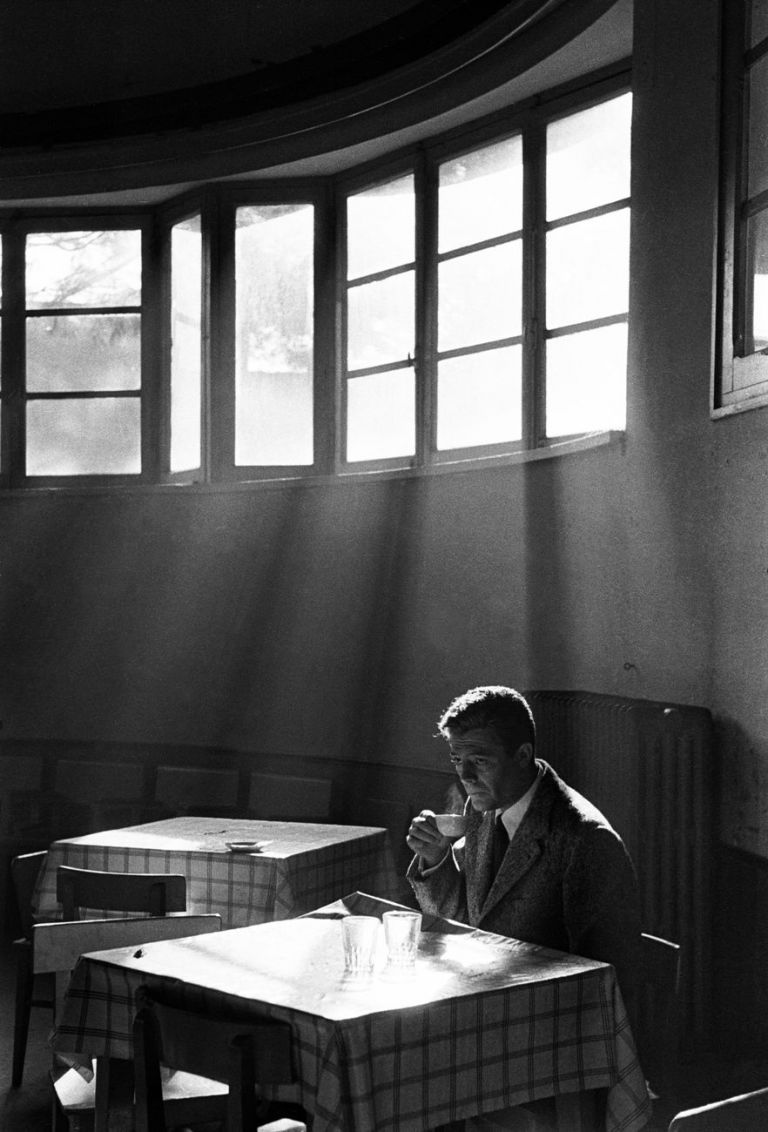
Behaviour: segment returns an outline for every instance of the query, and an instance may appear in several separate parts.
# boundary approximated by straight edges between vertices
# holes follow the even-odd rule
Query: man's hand
[[[421,869],[431,867],[439,863],[446,854],[450,845],[450,840],[439,833],[436,825],[434,812],[430,810],[422,810],[419,815],[412,819],[406,839],[409,848],[421,858]]]

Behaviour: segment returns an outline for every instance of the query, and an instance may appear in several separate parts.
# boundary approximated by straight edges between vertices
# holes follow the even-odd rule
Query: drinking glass
[[[346,971],[355,974],[369,973],[373,970],[380,928],[378,917],[359,915],[348,915],[342,921],[342,932],[345,966]]]
[[[414,967],[417,953],[419,936],[421,928],[422,916],[420,912],[395,910],[383,913],[384,932],[389,966],[404,969]]]

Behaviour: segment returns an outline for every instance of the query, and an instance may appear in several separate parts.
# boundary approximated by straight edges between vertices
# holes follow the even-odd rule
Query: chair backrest
[[[127,913],[143,912],[153,916],[161,916],[186,910],[186,878],[179,874],[125,873],[84,869],[63,865],[57,869],[57,898],[63,907],[63,920],[68,921],[80,919],[80,909],[86,909]]]
[[[32,899],[37,879],[47,857],[47,850],[18,855],[11,860],[11,877],[18,918],[23,936],[31,939],[32,923]]]
[[[660,1078],[677,1057],[677,1012],[680,976],[681,949],[678,944],[644,932],[641,937],[641,965],[636,1020],[638,1031],[635,1036],[642,1065],[653,1086]]]
[[[33,953],[33,969],[36,974],[51,973],[56,974],[56,1000],[59,1004],[67,987],[70,973],[82,954],[122,947],[131,947],[168,939],[176,939],[219,931],[221,927],[221,917],[217,914],[182,914],[157,918],[119,918],[63,922],[57,921],[33,925],[32,931]]]
[[[669,1124],[669,1132],[757,1132],[768,1127],[768,1088],[758,1090],[678,1113]]]
[[[171,991],[141,986],[136,997],[137,1010],[133,1028],[136,1087],[136,1132],[166,1132],[163,1104],[160,1065],[229,1083],[227,1132],[253,1131],[266,1108],[259,1086],[289,1083],[295,1079],[292,1055],[292,1034],[290,1024],[273,1019],[223,1013],[212,1015],[180,1005]]]

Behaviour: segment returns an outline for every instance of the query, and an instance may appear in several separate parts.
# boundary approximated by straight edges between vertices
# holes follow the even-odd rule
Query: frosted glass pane
[[[522,245],[520,239],[491,248],[455,257],[438,264],[438,349],[444,351],[457,347],[488,342],[518,335],[522,329]]]
[[[238,427],[236,433],[235,464],[239,466],[258,465],[307,465],[313,462],[313,397],[311,373],[270,373],[253,371],[251,380],[241,388],[238,406]]]
[[[141,302],[141,233],[137,230],[30,233],[26,240],[26,288],[28,309],[76,307],[133,306]]]
[[[748,278],[752,285],[752,323],[746,327],[745,352],[750,353],[768,347],[768,212],[761,212],[752,217],[747,225],[749,268]]]
[[[521,370],[522,350],[519,345],[445,360],[438,364],[438,395],[437,446],[440,450],[521,440]]]
[[[201,461],[201,418],[202,244],[200,217],[194,216],[174,226],[171,233],[171,343],[170,468],[172,472],[198,468]]]
[[[382,280],[348,288],[347,365],[349,369],[360,369],[405,360],[415,352],[415,280],[413,271],[409,270]]]
[[[413,262],[415,258],[415,200],[413,175],[409,175],[350,196],[347,200],[347,278],[352,279]]]
[[[768,56],[764,56],[749,71],[749,162],[748,195],[752,197],[768,188]]]
[[[631,96],[627,93],[607,102],[550,123],[547,129],[547,219],[551,220],[628,197],[630,188]]]
[[[439,167],[439,224],[438,251],[443,252],[515,231],[522,227],[522,139],[516,137],[452,159]]]
[[[347,384],[347,461],[355,461],[413,455],[415,451],[415,386],[413,370],[405,370],[350,379]]]
[[[313,345],[314,207],[305,203],[282,206],[253,206],[237,209],[236,248],[236,331],[235,462],[239,465],[282,465],[311,464],[313,460]]]
[[[618,324],[554,339],[547,342],[546,387],[546,434],[551,437],[612,429],[625,428],[626,402],[627,324]]]
[[[629,266],[629,209],[622,210],[589,220],[566,225],[547,233],[546,287],[547,311],[547,325],[549,329],[626,312],[628,308]]]
[[[141,436],[140,399],[136,397],[40,401],[28,401],[26,410],[27,456],[27,475],[138,474],[141,470]]]
[[[28,318],[26,322],[26,361],[27,389],[32,392],[113,391],[139,389],[141,382],[140,315],[63,315]]]

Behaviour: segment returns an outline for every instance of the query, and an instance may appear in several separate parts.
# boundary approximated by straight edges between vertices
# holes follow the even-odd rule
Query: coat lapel
[[[551,772],[545,763],[545,772],[525,816],[509,845],[496,877],[491,879],[491,841],[493,830],[494,814],[490,812],[482,815],[477,831],[477,854],[474,863],[474,884],[468,870],[467,881],[468,892],[475,894],[476,908],[469,910],[475,913],[475,923],[479,923],[514,887],[542,853],[544,841],[548,833],[550,812],[553,800]]]

